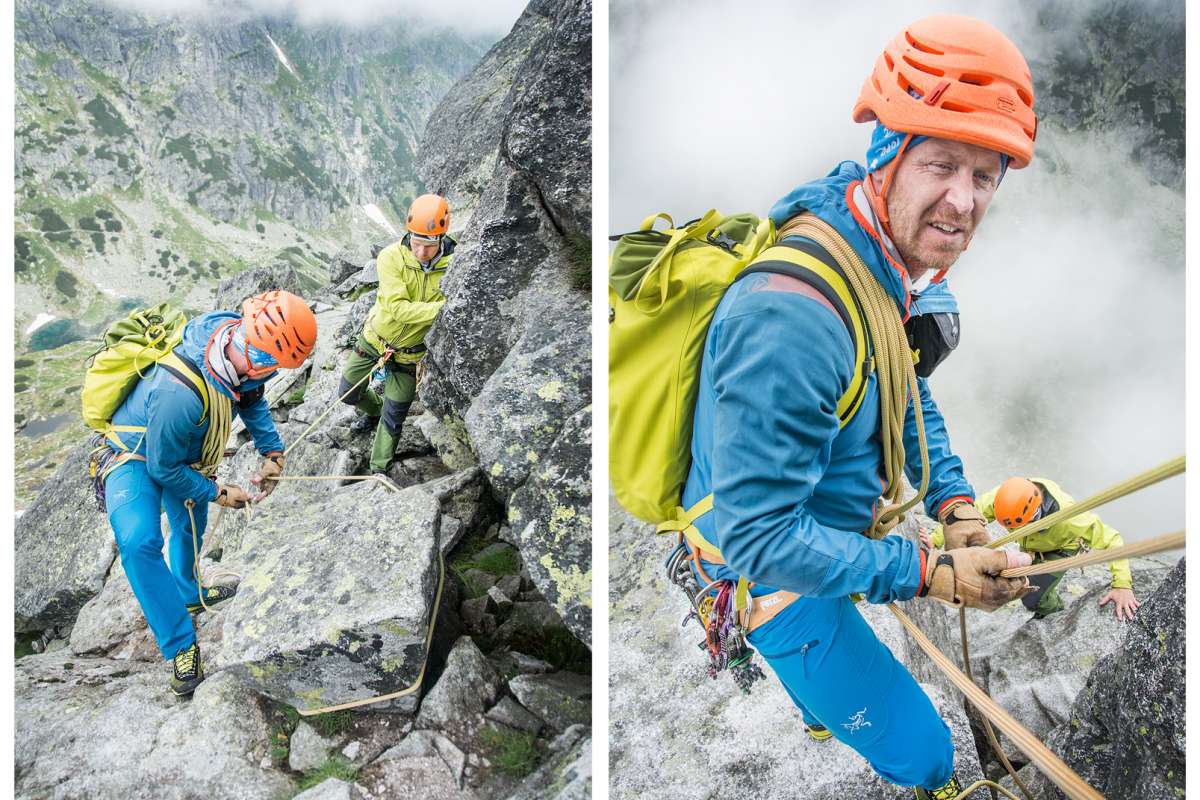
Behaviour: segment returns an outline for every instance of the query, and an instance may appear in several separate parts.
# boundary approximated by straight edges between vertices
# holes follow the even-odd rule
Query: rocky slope
[[[650,527],[630,518],[613,503],[609,600],[613,609],[610,656],[611,794],[613,798],[746,795],[760,797],[845,798],[911,798],[911,791],[879,779],[861,757],[837,741],[813,742],[803,732],[802,719],[780,684],[770,674],[745,697],[725,673],[713,682],[705,674],[706,657],[694,647],[703,636],[693,621],[679,627],[689,608],[681,591],[666,582],[662,567],[666,547]],[[1139,598],[1152,598],[1134,623],[1116,623],[1110,608],[1096,608],[1111,576],[1101,566],[1070,572],[1061,585],[1067,610],[1037,622],[1016,602],[991,613],[967,612],[975,680],[1031,731],[1054,744],[1091,714],[1071,710],[1089,694],[1083,687],[1105,684],[1092,707],[1104,708],[1086,741],[1070,745],[1067,761],[1083,773],[1081,755],[1093,744],[1108,745],[1137,731],[1132,719],[1164,719],[1182,698],[1182,660],[1134,642],[1161,642],[1173,629],[1159,621],[1154,609],[1170,605],[1175,594],[1182,594],[1181,565],[1171,574],[1172,559],[1138,559],[1132,565]],[[956,771],[965,785],[986,775],[997,780],[1004,772],[988,748],[979,723],[958,692],[909,638],[886,608],[860,603],[857,607],[879,637],[916,678],[951,729],[956,751]],[[911,601],[900,605],[937,645],[957,663],[960,650],[957,612],[933,602]],[[1114,659],[1130,675],[1134,669],[1157,676],[1137,681],[1175,694],[1153,713],[1129,715],[1112,694],[1134,690],[1111,676]],[[1140,734],[1147,743],[1167,744],[1143,768],[1165,770],[1182,759],[1182,728],[1170,733]],[[918,526],[932,521],[916,517],[902,525],[897,535],[915,537]],[[1019,769],[1028,759],[1006,742],[1008,756]],[[1177,612],[1171,624],[1182,626],[1182,614]],[[1137,759],[1125,758],[1127,774]]]
[[[238,596],[196,620],[209,676],[191,701],[175,701],[166,691],[169,668],[162,663],[117,558],[111,532],[89,497],[82,446],[73,450],[16,525],[16,625],[24,640],[36,639],[40,652],[17,660],[17,794],[22,797],[280,797],[304,790],[304,797],[584,798],[590,795],[590,656],[562,590],[546,575],[590,576],[590,563],[568,548],[554,549],[564,507],[587,523],[588,468],[586,431],[587,378],[542,397],[494,369],[485,376],[498,408],[488,435],[508,443],[523,438],[538,460],[536,478],[512,484],[530,498],[521,505],[497,488],[497,474],[479,454],[493,442],[449,414],[435,414],[427,402],[414,404],[389,480],[285,482],[248,517],[237,512],[211,519],[200,570],[212,580],[238,581]],[[350,430],[355,410],[336,402],[340,368],[374,298],[377,279],[369,247],[349,247],[334,257],[328,284],[314,294],[320,341],[309,363],[272,381],[267,394],[284,441],[299,443],[288,459],[289,476],[354,475],[365,472],[371,437]],[[549,284],[515,290],[507,309],[539,342],[542,374],[565,383],[589,356],[573,328],[539,327],[545,293],[566,270],[551,250],[540,267]],[[527,11],[523,22],[543,20],[536,63],[549,62],[565,30],[590,32],[590,7],[566,4]],[[306,279],[301,270],[265,268],[246,271],[218,286],[217,298],[241,298],[268,283],[287,289]],[[245,484],[259,460],[244,430],[235,424],[237,453],[222,467],[222,480]],[[503,209],[480,202],[463,233],[504,227]],[[442,343],[438,357],[460,363],[472,357],[473,338]],[[393,694],[394,698],[358,709],[307,716],[315,710]],[[458,297],[461,285],[447,288],[452,303],[476,302],[478,318],[495,310],[477,299]],[[586,308],[586,293],[566,287],[571,296],[558,310]],[[531,82],[542,73],[526,57],[515,57]],[[584,588],[568,582],[578,605],[590,601]],[[538,437],[528,434],[529,419],[539,420]],[[567,423],[551,414],[566,409]]]
[[[431,117],[418,157],[425,184],[440,187],[474,210],[462,234],[453,269],[444,282],[449,299],[428,337],[428,371],[421,399],[474,454],[494,497],[502,504],[534,580],[577,637],[590,638],[591,462],[590,230],[591,210],[591,4],[585,0],[534,0],[510,36],[492,51],[473,74],[452,90]],[[487,130],[487,136],[459,136],[464,120],[470,119],[474,131]]]
[[[153,18],[90,0],[21,0],[16,7],[16,108],[15,321],[19,363],[17,386],[18,463],[32,468],[18,487],[22,506],[65,453],[63,431],[74,415],[79,383],[68,374],[90,350],[71,341],[95,337],[104,324],[129,307],[170,299],[192,312],[207,309],[217,282],[252,266],[295,269],[307,291],[324,284],[333,254],[346,245],[365,245],[402,219],[408,201],[423,189],[414,158],[428,116],[449,87],[478,60],[483,47],[449,31],[417,34],[404,22],[390,21],[356,32],[334,27],[309,28],[278,18]]]

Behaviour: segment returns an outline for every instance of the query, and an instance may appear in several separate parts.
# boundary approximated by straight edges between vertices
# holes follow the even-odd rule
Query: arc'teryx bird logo
[[[852,734],[861,728],[872,726],[872,723],[865,719],[865,713],[867,709],[865,708],[850,716],[850,722],[841,724]]]

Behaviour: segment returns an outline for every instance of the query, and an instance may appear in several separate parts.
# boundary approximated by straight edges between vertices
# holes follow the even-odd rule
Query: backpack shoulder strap
[[[199,367],[189,359],[173,351],[156,361],[158,365],[172,374],[181,382],[193,390],[202,403],[202,413],[196,425],[202,425],[209,412],[210,406],[207,381]]]
[[[861,406],[868,378],[873,368],[865,319],[856,297],[837,262],[825,249],[810,240],[799,237],[788,237],[767,249],[738,275],[738,279],[757,273],[781,274],[800,280],[817,291],[828,301],[846,326],[854,345],[856,367],[850,385],[837,403],[839,426],[844,427]]]

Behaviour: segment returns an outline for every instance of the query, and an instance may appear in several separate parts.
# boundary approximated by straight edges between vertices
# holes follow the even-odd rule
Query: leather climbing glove
[[[918,596],[931,596],[956,605],[960,600],[964,606],[991,611],[1034,590],[1027,578],[999,578],[1000,571],[1020,566],[1028,566],[1031,562],[1030,554],[979,547],[965,547],[948,553],[934,548],[924,552],[924,571]]]
[[[953,503],[939,514],[939,520],[943,526],[945,549],[953,550],[965,547],[984,546],[991,540],[986,529],[986,522],[983,516],[973,504],[964,500]]]
[[[240,509],[246,506],[250,501],[249,495],[239,487],[235,485],[221,485],[218,490],[218,494],[215,502],[220,506],[235,509]]]
[[[259,493],[252,498],[254,503],[260,502],[273,492],[278,485],[278,481],[270,479],[282,475],[283,459],[282,454],[272,454],[265,458],[257,473],[251,478],[251,482],[259,489]]]

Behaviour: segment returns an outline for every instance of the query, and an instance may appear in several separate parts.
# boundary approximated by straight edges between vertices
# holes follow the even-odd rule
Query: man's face
[[[999,153],[965,143],[931,138],[903,154],[887,192],[886,200],[893,239],[914,280],[928,270],[938,271],[949,268],[966,248],[985,213],[996,188],[1001,174]]]
[[[427,264],[437,256],[440,249],[440,241],[430,241],[413,237],[411,239],[411,248],[413,253],[417,260],[423,264]]]

